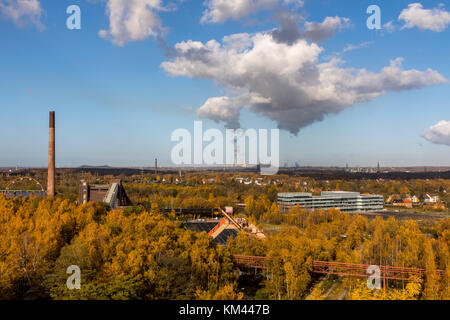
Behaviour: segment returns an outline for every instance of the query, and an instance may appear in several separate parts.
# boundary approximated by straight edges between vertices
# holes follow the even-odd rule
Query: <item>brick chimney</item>
[[[55,112],[50,110],[49,117],[49,143],[48,166],[48,172],[47,193],[47,197],[55,197]]]

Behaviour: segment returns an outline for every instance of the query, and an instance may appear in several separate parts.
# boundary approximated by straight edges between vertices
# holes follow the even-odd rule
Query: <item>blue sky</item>
[[[257,106],[240,106],[239,122],[243,128],[276,128],[289,120],[290,130],[281,130],[281,163],[298,161],[302,165],[375,166],[379,160],[383,166],[450,165],[450,148],[446,128],[429,129],[441,121],[450,119],[450,89],[444,79],[450,79],[449,55],[450,51],[450,22],[445,14],[450,8],[440,5],[442,1],[422,1],[422,10],[416,10],[402,20],[398,16],[415,1],[305,0],[303,6],[281,1],[269,8],[254,7],[248,12],[219,21],[200,22],[206,9],[204,1],[190,0],[160,2],[166,9],[149,10],[158,18],[164,31],[157,30],[147,35],[114,34],[106,7],[109,1],[45,0],[25,0],[38,3],[41,11],[24,14],[15,19],[4,9],[19,0],[0,0],[0,91],[0,135],[0,166],[45,166],[47,160],[48,110],[55,110],[57,114],[57,166],[101,165],[126,166],[152,166],[155,156],[163,166],[170,166],[171,134],[177,128],[193,129],[193,122],[201,117],[195,112],[211,98],[226,96],[233,98],[241,94],[246,98],[257,89],[243,84],[236,94],[233,82],[220,74],[196,75],[182,70],[185,63],[201,63],[179,52],[174,56],[167,56],[162,43],[169,47],[192,40],[204,44],[213,39],[220,43],[225,36],[244,33],[252,35],[266,33],[280,25],[278,14],[285,13],[297,17],[299,30],[310,22],[322,23],[326,17],[349,18],[349,23],[342,22],[332,36],[325,39],[302,38],[309,51],[315,42],[321,50],[316,64],[325,63],[334,57],[341,60],[338,71],[347,68],[364,69],[377,75],[397,57],[403,58],[401,70],[415,70],[422,74],[412,75],[412,89],[401,84],[409,74],[401,74],[392,79],[381,75],[375,78],[384,81],[375,98],[342,106],[337,113],[325,114],[323,120],[296,124],[298,113],[287,111],[288,119],[267,115]],[[66,8],[73,3],[81,7],[81,30],[68,30],[66,26]],[[368,30],[366,8],[372,4],[380,5],[383,30]],[[207,109],[204,126],[224,129],[228,118],[218,123],[214,122],[218,105]],[[427,22],[427,14],[439,14],[442,24],[436,27]],[[165,62],[173,63],[179,75],[175,76],[161,65]],[[428,81],[422,81],[428,68],[435,73]],[[308,120],[310,106],[299,105]],[[349,45],[361,48],[344,52]],[[99,30],[109,30],[103,37],[99,35]],[[391,21],[394,29],[390,29],[385,24]],[[427,139],[421,135],[431,129]],[[389,89],[400,86],[398,90]]]

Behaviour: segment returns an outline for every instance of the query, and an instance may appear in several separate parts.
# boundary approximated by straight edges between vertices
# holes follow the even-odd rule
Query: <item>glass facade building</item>
[[[323,209],[336,208],[348,212],[353,212],[374,211],[383,209],[383,196],[381,195],[361,194],[357,192],[331,191],[325,191],[327,192],[322,192],[320,196],[314,196],[310,193],[278,193],[278,204],[285,208],[298,205],[301,207],[312,209]]]

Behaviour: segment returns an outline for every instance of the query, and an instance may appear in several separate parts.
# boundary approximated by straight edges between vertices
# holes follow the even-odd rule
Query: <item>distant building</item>
[[[228,221],[224,218],[220,220],[214,219],[202,219],[192,220],[184,223],[185,228],[192,231],[199,232],[203,231],[209,234],[216,244],[226,245],[229,240],[234,238],[238,235],[239,231],[230,225],[226,223]],[[214,233],[214,237],[210,234]]]
[[[242,231],[261,239],[265,239],[265,234],[253,224],[242,218],[237,218],[232,216],[233,211],[233,207],[226,207],[224,211],[220,209],[224,216],[222,219],[200,219],[189,221],[184,223],[185,228],[194,231],[200,232],[205,231],[217,244],[226,245],[229,240],[234,238]]]
[[[82,179],[80,186],[79,193],[79,204],[85,204],[91,201],[100,203],[102,202],[107,204],[113,209],[120,207],[126,206],[130,206],[131,202],[128,197],[122,184],[121,180],[113,180],[107,185],[92,185]]]
[[[409,194],[392,194],[387,198],[386,202],[387,204],[391,204],[395,206],[402,206],[409,207],[416,206],[420,205],[420,200],[416,195],[412,196]]]
[[[250,185],[254,183],[257,184],[261,185],[262,179],[263,178],[259,178],[255,180],[254,180],[250,178],[245,178],[239,177],[234,179],[236,180],[234,181],[241,183],[242,185],[242,183],[246,185]]]
[[[357,192],[331,191],[321,192],[321,196],[314,196],[310,193],[278,193],[278,204],[285,208],[298,205],[301,207],[313,209],[323,209],[336,208],[342,211],[352,212],[383,210],[383,195],[377,195],[361,194]]]
[[[432,203],[439,203],[440,201],[439,197],[438,195],[434,195],[426,194],[425,199],[425,203],[429,204]]]
[[[412,208],[413,206],[412,200],[410,199],[402,199],[400,200],[394,200],[392,203],[393,206],[409,208]]]
[[[424,203],[424,207],[429,208],[436,210],[446,210],[446,204],[443,202],[441,200],[438,195],[434,195],[426,194]]]

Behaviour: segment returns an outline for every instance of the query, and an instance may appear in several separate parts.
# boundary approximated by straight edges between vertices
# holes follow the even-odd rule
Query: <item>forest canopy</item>
[[[205,233],[196,233],[185,229],[177,219],[161,212],[156,202],[148,211],[107,210],[103,205],[93,203],[78,205],[68,199],[8,198],[0,196],[0,299],[42,298],[53,299],[238,299],[245,298],[268,299],[305,299],[324,298],[319,284],[322,279],[312,272],[312,262],[316,260],[425,268],[425,277],[410,282],[390,281],[387,292],[368,290],[360,280],[349,277],[343,278],[342,289],[347,299],[449,299],[450,260],[449,256],[450,236],[450,219],[443,219],[426,228],[411,220],[399,222],[393,218],[385,220],[379,217],[371,220],[358,215],[350,215],[335,209],[310,211],[295,207],[283,214],[267,199],[254,200],[253,206],[261,210],[258,221],[280,225],[280,230],[268,234],[267,240],[259,240],[242,232],[225,246],[216,245]],[[241,292],[232,259],[233,253],[266,257],[267,271],[252,296]],[[82,276],[82,290],[67,289],[67,268],[71,265],[80,266]],[[436,269],[445,270],[442,279],[436,277]]]

